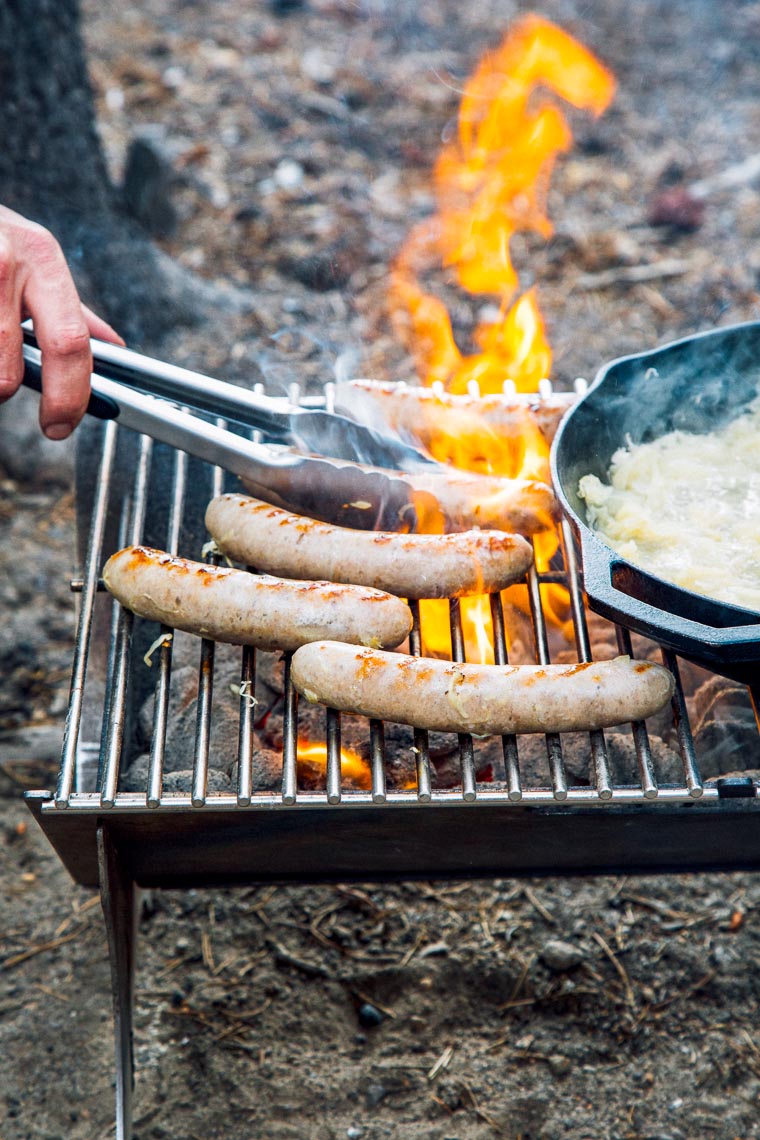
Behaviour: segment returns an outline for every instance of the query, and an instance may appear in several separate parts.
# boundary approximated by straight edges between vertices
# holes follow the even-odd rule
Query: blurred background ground
[[[755,875],[713,875],[635,879],[279,888],[150,895],[141,931],[137,1011],[137,1137],[407,1138],[744,1139],[759,1136],[760,1040],[757,1034],[760,890]],[[299,4],[147,0],[135,6],[85,1],[84,22],[104,144],[117,183],[136,138],[154,175],[134,178],[131,204],[165,250],[192,272],[252,292],[253,312],[167,332],[163,355],[229,378],[317,388],[340,369],[384,379],[412,378],[411,363],[392,333],[384,304],[388,264],[411,226],[431,211],[430,172],[442,139],[451,133],[463,81],[485,49],[497,44],[520,5],[321,0]],[[554,379],[561,388],[613,357],[704,328],[757,317],[760,220],[758,183],[735,169],[760,150],[756,80],[760,48],[760,6],[755,4],[555,2],[540,9],[593,49],[618,77],[616,102],[599,122],[572,112],[577,146],[557,167],[548,204],[556,234],[514,243],[522,282],[537,284],[555,354]],[[0,1113],[2,1140],[106,1137],[112,1130],[112,1051],[107,957],[98,900],[71,884],[19,801],[24,786],[49,787],[63,720],[72,630],[73,505],[64,448],[44,470],[5,471],[0,504],[3,628],[0,644],[0,855],[3,863]],[[459,296],[453,322],[463,341],[474,325],[480,303]],[[696,183],[704,193],[695,213],[687,190]]]

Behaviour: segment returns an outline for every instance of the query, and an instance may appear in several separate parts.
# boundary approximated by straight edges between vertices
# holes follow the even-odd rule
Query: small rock
[[[273,177],[274,182],[279,188],[289,190],[297,188],[303,182],[304,174],[304,169],[298,162],[288,159],[283,159],[276,167]]]
[[[365,1002],[359,1007],[358,1014],[358,1018],[360,1025],[364,1028],[374,1028],[381,1024],[385,1016],[378,1008],[371,1004]]]
[[[363,1129],[358,1126],[350,1126],[346,1132],[347,1140],[359,1140],[363,1135]]]
[[[585,955],[583,951],[575,945],[559,940],[549,940],[543,947],[539,956],[542,962],[552,971],[559,972],[570,970],[578,966],[584,961]]]
[[[368,1108],[376,1108],[380,1103],[388,1094],[388,1090],[381,1084],[373,1083],[368,1086],[365,1094],[365,1098]]]
[[[655,196],[650,205],[648,215],[649,224],[653,226],[666,226],[685,232],[692,232],[698,229],[704,221],[705,205],[703,201],[692,196],[687,187],[676,186],[661,191]]]
[[[560,1054],[553,1054],[548,1057],[548,1064],[551,1071],[554,1075],[560,1076],[564,1076],[568,1074],[572,1068],[572,1064],[569,1058]]]

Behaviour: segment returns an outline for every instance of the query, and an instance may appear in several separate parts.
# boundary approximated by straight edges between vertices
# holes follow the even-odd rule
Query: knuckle
[[[54,356],[67,358],[80,356],[88,358],[90,349],[89,340],[89,333],[85,325],[69,326],[61,325],[54,329],[46,339],[43,348],[43,354],[46,352]]]
[[[3,402],[13,396],[20,386],[22,378],[20,372],[8,367],[4,367],[0,373],[0,402]]]
[[[0,288],[12,282],[16,272],[16,260],[11,243],[6,239],[4,235],[0,234]]]
[[[63,260],[63,255],[60,245],[52,233],[36,223],[31,223],[24,229],[23,242],[26,252],[38,261]]]

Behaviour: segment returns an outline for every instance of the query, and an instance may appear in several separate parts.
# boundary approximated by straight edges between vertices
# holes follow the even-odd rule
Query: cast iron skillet
[[[709,669],[756,687],[760,676],[760,614],[702,596],[669,583],[629,563],[596,537],[589,528],[585,504],[578,494],[578,480],[589,472],[606,481],[612,454],[628,442],[647,442],[675,428],[703,434],[736,417],[760,393],[760,322],[751,322],[691,336],[647,353],[620,358],[602,367],[587,394],[572,408],[561,425],[552,448],[552,473],[556,490],[579,544],[585,591],[593,610],[666,646]]]

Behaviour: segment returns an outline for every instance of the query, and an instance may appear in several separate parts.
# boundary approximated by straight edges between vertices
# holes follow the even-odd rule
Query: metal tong
[[[251,493],[281,507],[329,522],[361,529],[415,529],[414,486],[392,472],[443,469],[435,461],[415,449],[336,414],[301,408],[283,399],[269,397],[94,339],[92,345],[95,370],[91,377],[91,398],[86,412],[101,419],[111,419],[240,476]],[[42,359],[32,330],[24,325],[24,385],[41,391]],[[287,446],[263,445],[204,419],[186,407],[265,432]]]

